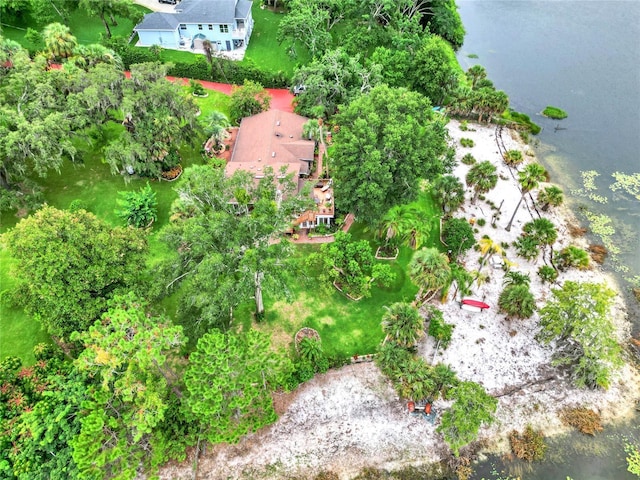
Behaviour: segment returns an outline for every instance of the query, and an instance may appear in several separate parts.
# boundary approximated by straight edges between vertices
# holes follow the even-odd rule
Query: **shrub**
[[[531,462],[532,461],[542,460],[546,450],[546,446],[543,434],[539,431],[534,431],[531,425],[527,425],[524,431],[520,433],[514,429],[509,435],[509,440],[512,452],[520,459]]]
[[[461,131],[467,131],[468,129],[468,122],[467,120],[463,120],[460,124],[459,128],[460,128]]]
[[[434,309],[432,312],[429,325],[428,334],[438,341],[439,341],[442,347],[446,349],[451,340],[454,325],[446,323],[443,318],[442,311]]]
[[[303,338],[298,345],[299,355],[303,362],[308,362],[313,368],[314,372],[325,373],[328,369],[328,360],[324,354],[320,340],[313,338]]]
[[[146,226],[157,219],[157,205],[156,194],[147,182],[146,186],[141,188],[138,192],[132,191],[118,192],[123,198],[116,201],[123,208],[116,211],[117,216],[125,220],[128,225],[132,225],[138,228]]]
[[[592,435],[603,430],[601,423],[601,419],[599,414],[587,408],[581,407],[563,409],[560,413],[560,418],[563,423],[578,429],[582,433]]]
[[[502,118],[525,127],[526,130],[532,134],[537,135],[541,131],[541,127],[536,124],[532,122],[529,116],[525,114],[517,112],[511,109],[504,114]]]
[[[205,90],[203,86],[199,81],[191,79],[189,82],[189,88],[192,94],[196,95],[201,96],[206,94]]]
[[[461,160],[462,163],[466,165],[472,165],[476,163],[476,159],[475,158],[472,154],[468,153],[469,154],[464,155],[462,159]]]
[[[504,158],[505,163],[510,166],[514,166],[519,164],[523,162],[524,159],[521,152],[518,150],[510,150],[505,153]]]
[[[472,148],[475,144],[473,140],[468,138],[461,138],[460,140],[460,144],[464,147],[468,148]]]
[[[85,201],[81,199],[74,199],[70,204],[68,209],[69,211],[74,213],[80,210],[86,210],[88,211],[87,205]]]
[[[538,268],[538,274],[541,279],[543,283],[550,283],[556,280],[558,276],[558,272],[551,266],[544,265]]]
[[[568,115],[565,111],[557,107],[552,106],[548,106],[543,110],[542,114],[547,117],[554,119],[563,119],[567,117]]]
[[[589,266],[589,254],[584,250],[575,246],[569,246],[560,251],[559,257],[559,267],[564,270],[570,268],[577,268],[581,270],[587,269]]]
[[[485,225],[486,224],[486,220],[483,218],[478,218],[477,223],[477,225],[481,227]]]

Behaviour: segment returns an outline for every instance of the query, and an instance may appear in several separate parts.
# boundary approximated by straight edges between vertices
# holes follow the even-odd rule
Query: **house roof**
[[[270,110],[243,119],[238,132],[232,156],[226,167],[227,174],[231,174],[237,170],[241,169],[252,172],[259,172],[266,166],[271,166],[277,174],[282,166],[287,165],[287,173],[293,173],[296,182],[300,175],[309,173],[310,165],[314,157],[315,142],[301,138],[303,125],[307,122],[307,118],[296,114],[275,110]]]
[[[181,4],[175,7],[175,13],[168,13],[154,12],[146,15],[141,23],[136,26],[134,30],[175,30],[180,23],[201,24],[233,24],[236,19],[245,19],[251,10],[253,1],[248,0],[182,0]]]
[[[176,17],[176,14],[156,12],[153,12],[145,15],[141,23],[135,26],[134,30],[167,30],[174,31],[178,26],[180,22]]]
[[[252,5],[252,1],[248,0],[183,0],[176,8],[177,13],[180,17],[181,23],[209,23],[232,24],[236,18],[243,19],[247,17]]]

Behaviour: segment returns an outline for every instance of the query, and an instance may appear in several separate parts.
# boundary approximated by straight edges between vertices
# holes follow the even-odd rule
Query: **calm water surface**
[[[543,127],[536,149],[540,160],[551,173],[552,180],[564,189],[571,207],[577,212],[582,208],[609,216],[616,233],[611,239],[622,250],[615,262],[608,262],[607,268],[614,270],[622,285],[629,279],[640,274],[640,201],[632,196],[611,190],[613,172],[640,173],[640,1],[601,1],[457,0],[467,35],[458,57],[464,69],[478,62],[486,68],[490,79],[510,96],[512,107],[531,116],[534,121]],[[627,439],[640,444],[640,416],[631,423],[607,430],[594,441],[576,435],[552,440],[545,462],[532,468],[516,463],[502,464],[497,458],[489,459],[480,466],[474,478],[496,479],[519,475],[524,480],[565,480],[568,475],[575,480],[630,480],[637,477],[627,472],[622,446]],[[595,194],[608,200],[603,204],[574,191],[583,188],[581,171],[598,171]],[[547,119],[538,114],[549,104],[568,111],[569,117],[561,121]],[[640,328],[640,315],[637,308],[632,308],[629,314],[637,332]],[[469,58],[468,54],[477,54],[479,59]],[[625,265],[629,271],[619,271]]]

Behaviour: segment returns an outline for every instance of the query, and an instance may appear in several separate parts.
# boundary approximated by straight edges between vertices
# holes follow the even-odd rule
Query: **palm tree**
[[[458,178],[452,175],[445,175],[437,178],[433,185],[434,194],[437,200],[440,204],[443,212],[446,217],[451,216],[464,202],[464,187]]]
[[[499,308],[509,316],[520,318],[530,318],[536,309],[535,303],[535,299],[529,288],[529,284],[521,284],[517,285],[511,285],[504,288],[499,297],[498,302]]]
[[[478,269],[479,273],[487,260],[493,255],[502,253],[502,249],[501,246],[488,237],[486,236],[481,238],[478,243],[480,251],[483,256],[482,257]]]
[[[537,199],[542,205],[541,209],[544,211],[548,211],[549,207],[553,206],[554,207],[558,206],[562,204],[564,199],[563,195],[563,191],[558,187],[554,185],[546,187],[538,193]]]
[[[420,288],[416,298],[420,303],[424,303],[432,299],[440,290],[446,286],[450,276],[450,267],[448,257],[434,248],[423,248],[416,252],[409,265],[409,274],[414,283]]]
[[[532,163],[527,165],[524,170],[518,173],[519,180],[521,191],[521,197],[507,226],[505,231],[510,231],[513,221],[520,206],[525,197],[525,195],[537,187],[541,181],[546,180],[547,173],[544,167],[536,163]]]
[[[461,296],[469,295],[470,291],[470,287],[474,280],[474,276],[462,266],[455,263],[450,264],[451,272],[449,282],[443,289],[442,296],[444,302],[448,296],[449,291],[455,281],[455,289],[453,293],[453,298],[456,298],[459,291]]]
[[[380,222],[376,231],[376,235],[384,244],[386,246],[393,244],[399,243],[401,235],[405,233],[403,229],[403,225],[405,214],[404,206],[398,205],[391,208],[384,216]]]
[[[504,161],[507,165],[512,166],[514,166],[518,165],[523,162],[524,159],[521,152],[518,150],[510,150],[505,153],[504,157]]]
[[[474,195],[472,199],[472,204],[475,204],[480,193],[485,193],[494,188],[497,183],[498,177],[495,166],[488,161],[483,161],[473,165],[466,176],[466,184],[474,189]]]
[[[487,73],[484,67],[480,65],[474,65],[467,70],[466,75],[471,81],[472,88],[475,88],[475,86],[478,81],[487,77]]]
[[[46,51],[53,60],[58,59],[71,57],[78,44],[77,39],[71,33],[68,27],[59,23],[51,23],[45,27],[42,33],[46,48]]]
[[[428,236],[431,230],[431,223],[425,212],[418,208],[405,205],[401,205],[392,207],[383,218],[376,229],[376,236],[383,241],[385,246],[403,243],[413,249],[419,248]]]
[[[520,236],[514,243],[518,255],[524,258],[529,261],[535,260],[538,256],[540,252],[539,245],[536,239],[532,237],[528,236]]]
[[[214,149],[216,153],[219,153],[221,149],[222,143],[229,135],[227,129],[230,125],[229,119],[223,113],[214,110],[208,114],[205,120],[205,131],[209,136],[209,140],[214,143]]]
[[[399,302],[392,304],[390,307],[384,306],[385,312],[382,318],[382,327],[387,339],[403,347],[412,347],[423,334],[423,320],[419,314],[418,309],[408,303]]]
[[[433,369],[432,373],[437,389],[441,392],[442,396],[446,398],[448,390],[456,386],[459,382],[455,371],[451,369],[451,367],[447,365],[442,363],[438,363]]]
[[[545,248],[554,244],[558,236],[558,232],[554,224],[546,218],[538,218],[524,225],[523,229],[523,233],[528,236],[534,238],[537,244],[541,245]]]
[[[520,272],[514,271],[509,271],[505,276],[503,282],[503,286],[507,287],[508,286],[516,286],[523,285],[530,286],[530,278],[528,274]]]
[[[121,57],[112,50],[100,44],[91,44],[89,45],[78,45],[75,49],[71,59],[77,66],[86,70],[98,64],[102,63],[115,66],[119,70],[123,70],[123,65]]]

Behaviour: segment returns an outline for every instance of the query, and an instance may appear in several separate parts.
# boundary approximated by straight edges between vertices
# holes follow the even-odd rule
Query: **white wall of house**
[[[254,24],[250,11],[248,17],[244,20],[237,20],[230,24],[210,23],[181,23],[175,31],[138,31],[140,45],[144,46],[159,45],[167,48],[192,47],[194,38],[208,39],[221,51],[233,50],[242,46],[248,45]]]
[[[138,31],[140,45],[150,46],[155,45],[159,45],[166,48],[178,48],[179,44],[179,37],[177,31]]]

